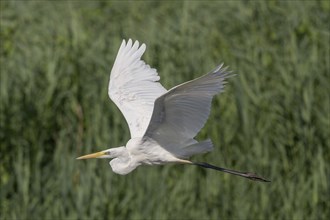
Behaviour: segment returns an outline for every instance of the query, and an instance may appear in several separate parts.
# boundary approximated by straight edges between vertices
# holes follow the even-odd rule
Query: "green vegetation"
[[[0,219],[222,219],[328,219],[330,215],[329,190],[330,162],[330,82],[329,78],[330,62],[329,37],[330,1],[204,1],[178,2],[172,1],[160,3],[149,1],[126,2],[60,1],[56,2],[36,1],[1,1],[0,58],[1,73],[0,88],[0,162],[1,189],[0,194]],[[162,85],[168,88],[206,73],[223,61],[238,75],[230,79],[225,92],[214,99],[211,116],[207,124],[199,135],[199,139],[211,138],[215,144],[215,150],[211,153],[194,157],[194,161],[206,161],[212,164],[239,170],[253,171],[273,181],[269,184],[254,182],[214,171],[186,165],[174,165],[150,167],[141,167],[127,176],[113,174],[107,160],[75,161],[76,156],[113,147],[124,145],[129,138],[128,128],[123,117],[115,105],[108,99],[107,90],[109,75],[116,53],[123,38],[137,39],[148,44],[144,59],[160,73]]]

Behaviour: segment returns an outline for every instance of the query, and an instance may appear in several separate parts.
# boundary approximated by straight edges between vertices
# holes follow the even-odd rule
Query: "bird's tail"
[[[184,158],[188,158],[196,154],[199,154],[209,152],[213,150],[213,145],[211,140],[209,139],[204,141],[203,141],[190,145],[183,147],[179,153],[181,155],[178,155],[179,157]]]

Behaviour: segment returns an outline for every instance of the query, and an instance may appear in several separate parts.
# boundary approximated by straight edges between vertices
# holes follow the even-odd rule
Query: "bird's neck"
[[[113,159],[110,161],[110,165],[112,168],[113,172],[114,172],[121,175],[125,175],[129,173],[136,168],[139,164],[132,161],[132,159],[126,147],[117,147],[119,148],[114,148],[110,149],[110,154]]]

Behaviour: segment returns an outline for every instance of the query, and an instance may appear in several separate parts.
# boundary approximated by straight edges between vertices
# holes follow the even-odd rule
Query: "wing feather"
[[[229,72],[221,65],[213,71],[203,76],[188,82],[184,83],[173,88],[163,95],[156,99],[153,114],[145,135],[152,138],[165,148],[166,148],[172,152],[179,146],[184,147],[188,145],[196,143],[197,142],[193,139],[205,124],[210,113],[212,99],[214,95],[223,91],[225,83],[225,79],[229,76]]]
[[[141,58],[147,48],[143,43],[139,48],[139,42],[137,41],[133,44],[130,38],[127,43],[123,40],[111,71],[108,92],[110,98],[117,106],[123,114],[129,126],[131,137],[142,137],[145,132],[151,117],[155,100],[167,91],[162,85],[158,82],[160,78],[156,70],[147,65]]]

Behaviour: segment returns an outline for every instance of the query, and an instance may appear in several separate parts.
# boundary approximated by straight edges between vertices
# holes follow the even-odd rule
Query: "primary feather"
[[[167,90],[158,82],[160,78],[156,70],[147,65],[141,58],[146,48],[145,44],[142,44],[139,48],[139,43],[137,40],[132,46],[132,41],[130,38],[127,43],[123,40],[111,71],[108,93],[111,99],[117,106],[123,114],[128,124],[132,138],[138,137],[142,137],[149,123],[152,113],[155,99],[165,93]]]
[[[223,91],[226,77],[227,78],[229,74],[221,65],[213,71],[196,79],[186,82],[173,88],[158,98],[155,101],[153,114],[145,135],[155,140],[163,147],[178,156],[188,157],[194,154],[201,153],[201,151],[208,151],[212,150],[212,145],[211,141],[201,142],[199,146],[194,139],[197,134],[205,124],[210,114],[212,98],[218,93]],[[195,152],[191,150],[195,148]]]

